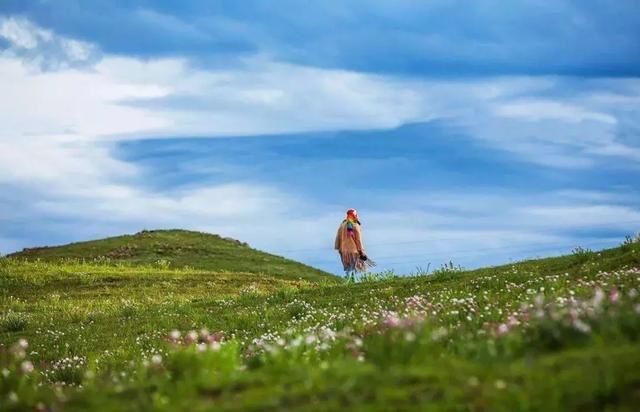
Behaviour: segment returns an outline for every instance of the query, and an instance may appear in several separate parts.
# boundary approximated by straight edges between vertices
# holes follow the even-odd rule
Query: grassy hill
[[[52,262],[67,258],[89,261],[106,260],[136,264],[154,264],[159,261],[175,268],[187,267],[211,271],[222,271],[246,273],[258,273],[292,279],[320,280],[335,276],[300,263],[250,248],[246,243],[212,234],[182,230],[154,230],[141,232],[134,234],[52,247],[31,248],[9,255],[11,257]]]
[[[253,287],[224,287],[234,282],[235,274],[219,280],[198,269],[160,268],[156,265],[122,266],[66,262],[29,262],[8,258],[0,260],[0,410],[172,410],[383,410],[566,411],[635,410],[640,402],[640,242],[630,242],[619,247],[598,252],[579,250],[570,255],[471,271],[441,270],[434,275],[397,278],[369,277],[370,281],[352,284],[279,279],[279,284],[257,282],[265,277],[255,275]]]

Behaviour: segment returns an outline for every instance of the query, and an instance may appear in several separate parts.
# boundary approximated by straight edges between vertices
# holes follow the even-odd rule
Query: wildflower
[[[222,333],[218,332],[211,334],[206,338],[206,341],[210,343],[213,342],[219,342],[223,340],[223,337]]]
[[[638,293],[636,289],[634,288],[633,288],[629,290],[627,294],[629,298],[633,299],[638,296]]]
[[[605,296],[604,292],[600,288],[596,288],[592,303],[594,307],[599,307],[603,301]]]
[[[576,319],[573,321],[573,325],[575,329],[586,334],[591,332],[591,327],[586,323],[579,319]]]
[[[400,320],[398,316],[395,312],[389,312],[385,318],[384,317],[383,324],[386,326],[391,328],[400,326]]]
[[[20,339],[19,339],[17,343],[18,347],[19,347],[24,350],[28,348],[28,342],[26,339],[22,338]]]
[[[198,333],[192,330],[193,331],[189,331],[186,336],[186,341],[189,343],[195,342],[198,338]]]
[[[578,318],[578,312],[575,308],[571,308],[570,310],[569,308],[569,315],[571,319],[571,320],[575,322]]]
[[[612,289],[609,295],[609,298],[610,302],[615,303],[619,300],[619,293],[616,287],[613,289]]]
[[[406,299],[405,302],[408,308],[413,310],[418,309],[421,305],[422,304],[420,296],[415,295],[417,296],[413,296]]]
[[[498,336],[501,336],[505,334],[509,331],[509,327],[505,324],[503,323],[498,326],[497,331]]]
[[[539,294],[534,298],[534,302],[535,306],[539,308],[543,306],[544,302],[544,296],[543,294]]]
[[[170,332],[169,336],[172,341],[177,341],[181,336],[181,335],[180,331],[174,329]]]
[[[448,335],[448,332],[446,328],[442,327],[432,332],[431,336],[433,341],[438,341],[444,338]]]
[[[151,363],[155,365],[160,365],[162,361],[162,356],[158,354],[154,354],[151,359]]]
[[[221,346],[220,342],[214,341],[209,344],[209,348],[213,351],[217,351],[220,350]]]
[[[210,333],[208,329],[204,328],[203,327],[200,331],[200,337],[202,340],[206,340],[208,337]]]
[[[21,363],[21,371],[26,374],[33,372],[34,368],[34,367],[31,361],[26,360]]]
[[[22,359],[26,356],[26,352],[25,351],[21,346],[20,344],[15,344],[11,349],[11,351],[16,359]]]
[[[10,372],[8,369],[4,368],[3,368],[1,372],[0,372],[4,378],[7,378],[9,376]]]

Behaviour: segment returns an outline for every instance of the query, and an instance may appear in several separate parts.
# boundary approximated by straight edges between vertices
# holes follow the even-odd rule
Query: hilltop
[[[614,248],[594,252],[578,248],[570,255],[466,271],[451,266],[431,275],[402,277],[373,276],[358,284],[283,280],[259,283],[266,277],[252,274],[251,287],[227,287],[245,275],[231,274],[225,279],[194,269],[159,269],[153,265],[123,266],[57,261],[48,262],[3,258],[0,263],[0,334],[0,381],[0,410],[190,410],[403,410],[562,411],[637,410],[640,394],[640,240],[636,239]]]
[[[98,261],[105,260],[141,265],[155,264],[160,261],[174,268],[188,267],[202,270],[262,274],[290,279],[303,279],[312,281],[337,278],[333,275],[295,261],[256,250],[245,243],[213,234],[183,230],[145,230],[132,235],[126,235],[51,247],[42,247],[30,248],[8,255],[8,257],[53,262],[63,259],[75,259],[87,261]]]

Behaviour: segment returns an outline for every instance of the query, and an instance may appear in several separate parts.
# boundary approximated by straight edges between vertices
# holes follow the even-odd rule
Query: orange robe
[[[353,237],[349,236],[346,227],[346,220],[342,222],[337,231],[335,242],[335,248],[339,253],[343,264],[344,270],[349,272],[352,271],[361,272],[366,270],[366,265],[360,258],[361,253],[364,254],[364,249],[361,237],[361,229],[359,223],[354,223],[353,228]]]

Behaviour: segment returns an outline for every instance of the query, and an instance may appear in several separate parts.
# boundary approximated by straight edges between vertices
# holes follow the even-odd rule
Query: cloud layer
[[[67,8],[68,15],[55,14],[41,26],[46,3],[24,7],[9,2],[6,7],[30,16],[0,16],[0,218],[2,251],[39,243],[61,242],[155,227],[180,227],[207,230],[241,238],[259,247],[297,257],[328,269],[334,267],[330,241],[343,209],[358,204],[366,213],[372,253],[381,257],[382,267],[408,268],[430,256],[435,264],[449,256],[471,266],[527,255],[539,245],[555,245],[561,249],[581,242],[600,247],[640,224],[636,193],[630,187],[631,176],[637,176],[640,163],[640,82],[631,66],[635,57],[624,18],[617,29],[604,29],[604,39],[625,31],[616,48],[600,67],[591,54],[568,54],[549,70],[533,68],[533,59],[557,53],[570,39],[603,22],[563,3],[573,21],[556,46],[536,52],[539,39],[524,30],[525,48],[532,53],[517,60],[519,50],[499,32],[521,20],[523,15],[500,16],[496,32],[469,33],[459,28],[442,28],[438,34],[421,33],[412,19],[397,33],[390,27],[416,11],[432,17],[452,7],[444,2],[425,8],[399,3],[392,10],[385,2],[371,6],[371,24],[329,51],[326,41],[342,34],[342,27],[324,38],[301,27],[285,13],[270,17],[284,23],[257,42],[255,34],[267,30],[259,24],[249,25],[233,6],[229,18],[216,17],[216,33],[205,30],[207,17],[192,19],[188,7],[171,15],[162,9],[137,9],[123,19],[120,35],[153,27],[143,51],[119,49],[113,38],[103,38],[87,26],[56,31],[62,22],[87,16],[81,2]],[[373,47],[354,50],[354,41],[379,26],[390,35],[380,45],[388,61],[401,61],[413,68],[386,67],[373,53]],[[217,52],[231,54],[224,64],[211,64],[211,56],[194,52],[217,41]],[[321,9],[345,24],[355,17],[350,5]],[[482,27],[485,9],[471,7],[469,16],[453,15],[473,27]],[[295,39],[283,46],[282,36],[295,28],[318,55],[313,57]],[[446,64],[465,76],[434,75],[426,66]],[[482,70],[487,63],[511,62],[502,70]],[[158,27],[164,27],[175,39],[164,44]],[[398,50],[390,52],[393,40],[404,40]],[[301,246],[296,231],[303,231],[308,240]],[[129,12],[125,6],[109,9],[115,14]],[[596,77],[598,69],[619,77]],[[223,147],[207,139],[225,137]],[[270,139],[274,145],[260,146],[260,139]],[[562,76],[587,71],[588,77]],[[187,157],[173,154],[196,149]],[[144,156],[161,160],[148,165]],[[105,21],[93,16],[97,28]],[[529,190],[518,189],[518,178]],[[448,180],[456,186],[442,189]]]
[[[362,72],[395,73],[424,76],[459,75],[557,75],[602,77],[615,76],[638,76],[640,64],[640,19],[635,0],[608,2],[603,0],[522,1],[506,5],[501,0],[482,0],[471,3],[461,0],[440,0],[427,2],[371,0],[279,1],[277,6],[268,0],[224,1],[186,0],[178,3],[162,1],[134,3],[124,0],[97,0],[90,3],[71,0],[60,2],[5,0],[1,7],[8,13],[22,15],[51,30],[98,45],[104,52],[150,58],[181,55],[198,61],[204,65],[224,65],[238,56],[267,55],[276,60],[307,66],[343,69]]]

